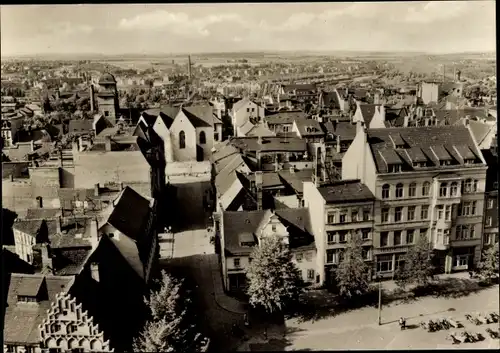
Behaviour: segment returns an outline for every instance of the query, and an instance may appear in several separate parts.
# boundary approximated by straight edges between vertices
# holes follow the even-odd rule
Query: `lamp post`
[[[378,280],[379,282],[379,289],[378,306],[378,325],[380,326],[382,323],[381,312],[382,314],[382,290],[381,279],[379,276]]]

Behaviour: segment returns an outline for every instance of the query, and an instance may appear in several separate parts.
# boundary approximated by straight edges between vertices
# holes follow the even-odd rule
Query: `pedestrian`
[[[403,330],[407,329],[406,328],[406,318],[403,318],[402,327]]]
[[[402,331],[403,329],[404,320],[403,317],[400,317],[399,322],[399,324]]]

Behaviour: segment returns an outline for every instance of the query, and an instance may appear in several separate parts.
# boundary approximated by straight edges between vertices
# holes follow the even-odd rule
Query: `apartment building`
[[[482,151],[488,165],[488,169],[486,178],[485,197],[484,221],[483,230],[483,246],[492,245],[499,242],[498,233],[498,176],[498,155],[496,151],[496,147],[494,144],[490,149]]]
[[[367,262],[371,262],[373,258],[373,229],[375,202],[375,197],[368,187],[358,180],[345,180],[318,187],[312,182],[304,182],[303,192],[304,206],[309,209],[311,224],[317,250],[316,262],[317,266],[317,283],[331,285],[335,283],[334,270],[340,262],[349,237],[355,234],[359,234],[363,241],[363,257]]]
[[[440,271],[448,273],[454,271],[470,269],[481,257],[483,208],[487,165],[468,127],[462,126],[442,126],[401,128],[365,129],[362,122],[358,122],[355,139],[343,158],[342,179],[358,178],[372,191],[376,198],[374,233],[374,250],[375,262],[374,269],[378,275],[392,277],[396,269],[403,264],[405,252],[414,244],[419,236],[425,235],[432,244]]]

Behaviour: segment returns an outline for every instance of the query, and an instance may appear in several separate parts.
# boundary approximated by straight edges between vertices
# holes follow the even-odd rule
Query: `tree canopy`
[[[292,261],[292,256],[287,245],[284,244],[280,236],[274,234],[263,239],[259,245],[255,247],[251,255],[252,260],[248,267],[246,275],[248,280],[247,294],[249,295],[249,301],[252,306],[265,309],[269,313],[282,312],[292,304],[298,301],[302,288],[301,273]]]
[[[368,292],[369,286],[369,267],[363,258],[362,249],[362,245],[363,241],[359,235],[360,234],[353,234],[348,240],[347,246],[338,267],[335,272],[338,287],[340,295],[344,297],[349,298],[360,296]]]
[[[427,285],[433,277],[435,272],[435,268],[433,262],[433,256],[432,247],[427,237],[425,236],[420,236],[415,245],[410,248],[404,257],[404,264],[396,272],[395,276],[397,284],[402,288],[404,288],[411,284],[416,284],[422,286]]]
[[[200,332],[192,300],[190,291],[186,289],[183,281],[175,278],[163,271],[161,279],[157,284],[157,288],[152,291],[149,299],[145,299],[145,303],[150,309],[150,318],[146,323],[140,335],[134,340],[134,351],[163,352],[191,352],[198,351],[204,338]]]
[[[489,245],[484,248],[481,260],[478,265],[478,271],[481,276],[488,280],[490,280],[498,276],[499,272],[499,243],[495,243],[494,245]]]

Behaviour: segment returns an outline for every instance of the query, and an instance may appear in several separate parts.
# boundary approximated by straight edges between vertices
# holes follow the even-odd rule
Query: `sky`
[[[234,4],[230,3],[210,4],[170,4],[42,5],[0,5],[1,56],[45,54],[91,54],[99,53],[109,55],[124,54],[183,53],[263,51],[410,51],[440,53],[495,51],[495,1],[440,1],[420,2],[286,3]]]

